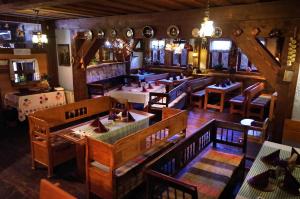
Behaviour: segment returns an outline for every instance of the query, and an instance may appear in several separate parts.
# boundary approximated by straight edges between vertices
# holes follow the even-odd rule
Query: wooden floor
[[[0,198],[13,199],[17,199],[28,198],[33,199],[38,198],[39,188],[39,183],[40,179],[46,177],[46,169],[41,168],[34,171],[31,168],[31,162],[29,140],[27,129],[28,128],[26,124],[18,124],[17,127],[11,128],[1,126],[0,149]],[[76,178],[74,165],[76,163],[71,161],[54,169],[56,176],[51,179],[52,182],[59,182],[62,188],[79,198],[85,198],[85,185]],[[222,113],[210,111],[196,110],[189,110],[187,136],[188,136],[195,132],[200,127],[211,119],[215,118],[228,121],[238,122],[242,119],[239,116],[231,115],[227,113]],[[129,198],[141,198],[140,192],[144,192],[139,190],[133,196],[129,196]]]

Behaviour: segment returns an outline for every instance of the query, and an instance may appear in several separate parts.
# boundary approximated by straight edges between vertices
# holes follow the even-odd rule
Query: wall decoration
[[[87,40],[92,40],[93,36],[93,32],[91,30],[87,30],[89,31],[84,32],[84,35]]]
[[[292,66],[292,65],[296,60],[296,55],[297,41],[295,37],[290,37],[289,44],[288,52],[287,61],[287,66]]]
[[[199,31],[201,31],[197,28],[194,28],[192,31],[192,36],[196,38],[199,37]]]
[[[7,60],[0,60],[0,74],[3,73],[9,73],[9,61]]]
[[[99,29],[98,32],[98,38],[103,39],[105,36],[105,32],[101,29]]]
[[[168,27],[167,31],[167,35],[172,38],[177,38],[180,32],[178,26],[174,25],[172,25]]]
[[[109,33],[111,38],[116,38],[117,37],[117,33],[116,29],[111,29]]]
[[[152,38],[153,37],[155,33],[154,34],[154,29],[150,26],[145,26],[142,31],[143,36],[146,38]]]
[[[132,38],[134,35],[133,29],[131,28],[126,28],[124,32],[125,37],[128,38]]]
[[[219,27],[215,27],[214,37],[218,38],[222,36],[222,29]]]
[[[72,65],[70,63],[70,51],[69,44],[58,44],[57,46],[58,58],[58,62],[59,66],[68,66]]]

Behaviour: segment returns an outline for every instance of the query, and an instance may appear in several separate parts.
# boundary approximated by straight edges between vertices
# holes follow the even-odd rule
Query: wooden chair
[[[40,193],[39,198],[42,199],[76,199],[75,197],[58,187],[58,184],[53,184],[48,181],[44,179],[41,179],[40,184]]]
[[[269,99],[264,96],[266,95],[261,95],[261,94],[264,89],[265,84],[262,82],[260,84],[250,90],[249,91],[247,103],[247,112],[246,116],[249,117],[257,117],[262,120],[264,115],[264,108],[267,102],[265,99]],[[258,110],[258,112],[255,112],[255,110]]]
[[[252,125],[248,127],[248,140],[255,142],[257,142],[261,144],[266,140],[268,140],[269,135],[268,134],[269,120],[270,122],[269,118],[266,118],[263,122],[255,121],[254,121],[250,124]]]
[[[283,133],[282,142],[284,144],[286,144],[292,146],[300,147],[300,121],[298,120],[296,120],[286,119],[284,123]]]
[[[29,125],[30,129],[29,130],[31,143],[32,165],[32,169],[36,169],[36,162],[40,163],[48,168],[48,178],[53,177],[53,168],[58,165],[71,159],[75,158],[76,153],[75,152],[75,145],[61,138],[56,135],[49,132],[49,127],[47,122],[43,120],[30,115],[29,117]]]

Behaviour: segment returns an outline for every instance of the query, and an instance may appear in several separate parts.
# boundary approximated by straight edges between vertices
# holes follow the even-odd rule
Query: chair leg
[[[47,177],[50,178],[53,176],[53,167],[52,166],[48,166],[48,173]]]

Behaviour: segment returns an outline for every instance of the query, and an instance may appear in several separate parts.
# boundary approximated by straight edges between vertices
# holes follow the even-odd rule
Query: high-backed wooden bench
[[[150,92],[149,105],[148,107],[149,111],[155,111],[160,110],[164,107],[177,108],[181,109],[185,107],[187,98],[187,92],[186,94],[187,88],[187,82],[184,82],[179,85],[167,93],[160,93]]]
[[[58,165],[75,157],[75,145],[72,143],[63,139],[53,132],[75,124],[76,122],[80,122],[86,119],[90,119],[98,115],[107,113],[111,110],[113,101],[111,97],[106,96],[99,98],[86,100],[44,110],[34,112],[34,113],[29,115],[29,129],[32,160],[32,168],[35,169],[36,163],[40,163],[48,168],[48,177],[52,177],[54,166]]]
[[[161,79],[167,79],[169,77],[169,73],[164,73],[160,74],[154,74],[156,75],[145,76],[145,82],[154,82]]]
[[[164,108],[162,110],[162,120],[147,128],[118,140],[113,143],[106,143],[95,139],[87,138],[86,149],[86,179],[88,191],[93,193],[102,198],[108,199],[121,198],[137,186],[143,181],[143,171],[146,164],[148,163],[160,154],[166,149],[173,145],[174,134],[184,134],[187,126],[187,112],[176,109]]]
[[[232,114],[237,113],[243,115],[241,116],[245,116],[246,114],[247,106],[249,98],[248,95],[252,88],[253,88],[259,85],[260,83],[258,82],[250,86],[245,89],[244,90],[241,95],[236,96],[233,98],[229,100],[230,106],[230,113]],[[253,93],[255,90],[252,91]]]
[[[264,111],[266,107],[270,104],[271,99],[271,95],[269,94],[261,94],[264,89],[264,83],[260,83],[260,84],[250,90],[248,95],[249,97],[247,107],[247,117],[256,117],[262,120],[264,116]]]
[[[207,78],[199,78],[193,79],[188,81],[188,87],[190,103],[193,106],[197,106],[195,107],[201,108],[203,107],[203,103],[205,95],[205,87],[213,83],[213,79],[215,78],[209,77]]]
[[[147,166],[146,174],[147,180],[147,194],[148,198],[189,198],[193,199],[204,198],[225,198],[225,193],[232,191],[230,185],[235,184],[237,180],[243,180],[243,171],[245,159],[247,136],[247,128],[239,124],[212,120],[192,135],[184,139],[154,160]],[[238,150],[234,151],[235,146]],[[218,146],[223,143],[222,147]]]

